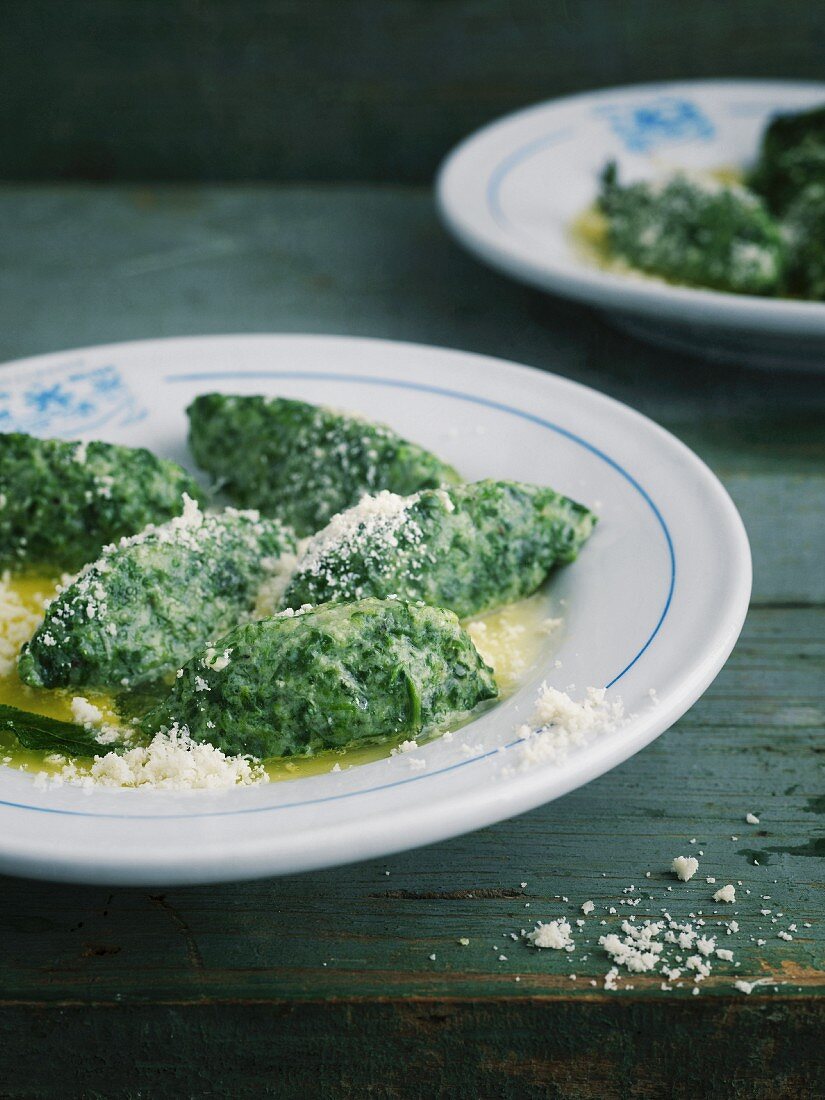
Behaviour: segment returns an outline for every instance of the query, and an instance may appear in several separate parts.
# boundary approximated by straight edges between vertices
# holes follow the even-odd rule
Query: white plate
[[[444,162],[438,180],[438,200],[447,225],[463,244],[489,264],[529,284],[606,309],[616,323],[651,341],[715,357],[778,367],[825,367],[825,303],[770,299],[673,286],[651,278],[607,272],[588,261],[570,238],[570,223],[595,200],[601,170],[610,158],[618,161],[621,179],[649,178],[675,168],[700,169],[746,166],[754,159],[765,123],[776,113],[825,104],[825,84],[775,81],[695,81],[609,89],[544,103],[508,116],[468,137]]]
[[[446,741],[435,741],[420,751],[330,774],[223,792],[37,789],[30,775],[0,767],[0,870],[33,876],[110,883],[194,883],[293,872],[380,856],[490,824],[558,797],[627,759],[670,726],[702,693],[720,669],[739,634],[749,599],[751,568],[747,536],[731,500],[708,468],[675,438],[631,409],[578,384],[505,362],[455,351],[375,340],[290,336],[231,336],[148,341],[47,355],[3,367],[0,420],[5,428],[139,445],[187,462],[185,406],[196,394],[212,390],[287,395],[361,411],[438,452],[469,478],[517,478],[548,484],[597,508],[602,521],[577,563],[558,572],[552,582],[554,600],[567,600],[561,648],[548,650],[530,684]],[[531,714],[537,687],[545,678],[556,686],[608,686],[635,716],[627,725],[578,750],[561,765],[519,770],[515,728]],[[412,770],[409,754],[426,759],[424,770]]]

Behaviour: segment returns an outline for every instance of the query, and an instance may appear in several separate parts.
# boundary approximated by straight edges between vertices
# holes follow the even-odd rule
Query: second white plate
[[[608,160],[617,160],[621,179],[651,178],[673,169],[745,168],[754,160],[765,124],[775,114],[825,104],[825,83],[730,80],[642,85],[603,90],[544,103],[508,116],[471,135],[444,161],[437,184],[439,206],[447,226],[468,249],[492,266],[543,289],[605,308],[616,323],[645,339],[708,356],[774,367],[825,369],[825,303],[763,298],[676,286],[647,277],[605,271],[587,260],[571,236],[571,224],[596,198],[599,175]]]

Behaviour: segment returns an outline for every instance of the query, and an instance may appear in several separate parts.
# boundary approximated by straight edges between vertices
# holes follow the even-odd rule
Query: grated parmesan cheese
[[[562,950],[573,950],[574,946],[569,922],[562,917],[547,923],[539,922],[531,932],[526,933],[525,939],[535,948]]]
[[[732,884],[727,884],[714,893],[713,898],[715,902],[733,903],[736,901],[735,888]]]
[[[339,558],[346,563],[355,553],[364,558],[365,564],[378,568],[398,547],[401,540],[410,547],[419,545],[424,537],[420,526],[409,514],[410,507],[419,500],[420,493],[407,497],[385,490],[373,495],[364,495],[358,504],[335,515],[323,529],[307,540],[297,561],[296,572],[304,575],[322,577],[326,585],[333,590],[339,586],[339,569],[334,566]],[[410,577],[420,576],[424,554],[419,560],[410,559]],[[349,598],[358,599],[365,593],[358,585],[347,589]],[[442,494],[451,511],[455,507],[447,494]],[[345,579],[348,587],[352,580],[351,573]]]
[[[35,784],[40,787],[59,786],[68,783],[89,789],[96,786],[137,788],[150,787],[161,789],[219,789],[240,786],[251,786],[268,782],[268,776],[262,764],[251,757],[227,755],[212,745],[192,741],[185,729],[175,728],[167,733],[158,733],[148,746],[135,747],[121,754],[110,752],[96,757],[90,765],[72,761],[64,765],[56,775],[50,776],[44,772],[36,777]]]
[[[73,720],[87,728],[98,725],[103,721],[103,714],[100,709],[83,696],[74,696],[71,702],[71,712]]]
[[[665,926],[660,922],[645,921],[642,925],[636,925],[624,919],[621,924],[622,935],[611,933],[601,936],[598,941],[617,966],[623,966],[631,972],[641,973],[656,969],[664,945],[656,939]]]
[[[531,723],[520,726],[515,733],[524,742],[520,749],[521,768],[525,769],[538,764],[563,762],[571,749],[585,744],[592,738],[614,729],[624,722],[624,708],[620,698],[607,699],[606,689],[592,687],[588,688],[582,701],[577,702],[564,692],[544,683],[538,694]]]
[[[213,646],[209,646],[202,660],[202,666],[217,672],[223,671],[229,665],[232,651],[231,647],[226,649],[220,655]],[[182,675],[183,670],[179,670],[178,677]]]
[[[689,881],[695,874],[698,869],[698,859],[691,857],[679,856],[674,858],[671,865],[671,869],[681,881]]]
[[[775,980],[770,978],[763,978],[750,982],[743,980],[738,980],[734,982],[734,988],[748,996],[753,990],[755,988],[762,985],[770,984]]]
[[[390,753],[391,756],[408,753],[415,750],[419,747],[417,741],[413,740],[404,740],[397,746],[393,747]]]

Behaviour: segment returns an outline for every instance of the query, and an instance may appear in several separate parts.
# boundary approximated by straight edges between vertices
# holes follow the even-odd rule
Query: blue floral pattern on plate
[[[48,368],[34,375],[3,377],[0,392],[0,432],[19,431],[37,435],[72,436],[91,431],[114,422],[120,427],[136,422],[148,414],[138,402],[115,365],[88,366],[78,359],[61,367]]]
[[[622,142],[627,150],[634,153],[645,153],[662,146],[697,141],[708,141],[713,138],[715,131],[713,124],[693,101],[671,96],[662,96],[655,99],[631,105],[622,104],[599,106],[595,113],[606,118],[613,131]]]

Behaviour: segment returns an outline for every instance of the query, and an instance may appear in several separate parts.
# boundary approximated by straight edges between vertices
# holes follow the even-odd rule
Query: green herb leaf
[[[59,753],[71,756],[92,756],[103,751],[109,751],[113,745],[104,750],[95,737],[94,732],[81,726],[25,711],[12,706],[0,705],[0,729],[11,731],[24,748]]]

